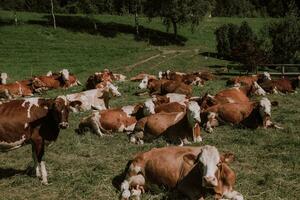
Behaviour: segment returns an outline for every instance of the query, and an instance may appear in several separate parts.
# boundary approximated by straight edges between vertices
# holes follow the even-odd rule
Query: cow
[[[35,91],[40,91],[52,89],[63,88],[68,88],[75,85],[79,85],[81,84],[74,75],[70,75],[69,71],[66,69],[64,69],[57,73],[52,74],[48,72],[47,75],[41,76],[37,76],[32,78],[32,86]]]
[[[160,71],[158,75],[158,78],[161,79],[174,80],[172,81],[182,82],[188,85],[192,85],[203,86],[204,82],[202,79],[195,74],[189,74],[178,72],[172,72],[169,70],[165,71],[167,72],[162,72]]]
[[[172,113],[165,112],[161,112],[147,116],[139,120],[136,125],[133,132],[130,136],[130,142],[137,144],[143,144],[145,140],[150,141],[161,136],[166,137],[170,142],[175,143],[180,143],[180,145],[186,144],[190,144],[188,138],[192,138],[194,142],[201,142],[202,140],[200,133],[200,125],[201,121],[200,116],[200,108],[196,101],[190,101],[187,105],[186,111],[182,112],[170,112]]]
[[[205,126],[206,132],[212,132],[214,127],[218,126],[221,123],[227,123],[233,125],[241,125],[248,128],[255,129],[259,127],[268,128],[277,128],[282,129],[279,126],[274,124],[271,120],[271,106],[272,104],[268,98],[264,97],[258,102],[249,102],[231,103],[219,104],[208,108],[200,114],[204,122],[206,122]]]
[[[155,79],[149,80],[149,79],[146,75],[144,79],[143,79],[139,85],[140,90],[141,89],[145,89],[148,88],[151,94],[159,94],[163,95],[169,93],[175,93],[184,94],[188,96],[191,96],[192,94],[192,87],[181,82],[170,80],[163,80],[165,79],[159,80],[153,80]]]
[[[29,85],[29,81],[15,81],[17,82],[0,85],[0,97],[6,99],[12,99],[18,97],[24,97],[33,96],[33,92],[34,92],[30,84]]]
[[[175,146],[159,148],[154,148],[146,152],[138,153],[133,159],[129,161],[125,170],[126,175],[125,179],[121,184],[121,200],[140,199],[141,194],[148,190],[152,190],[149,186],[153,185],[163,186],[166,188],[176,190],[189,199],[194,200],[201,200],[212,194],[214,198],[219,200],[224,199],[239,200],[243,200],[243,195],[233,189],[236,181],[236,176],[234,171],[229,167],[229,163],[233,161],[234,155],[231,153],[220,154],[216,147],[208,145],[197,147],[177,147]]]
[[[0,74],[0,84],[6,84],[7,82],[8,77],[7,73],[3,72]]]
[[[141,110],[142,106],[139,104],[131,106],[124,106],[120,108],[116,108],[93,112],[92,114],[82,119],[81,120],[78,127],[75,131],[79,134],[81,134],[88,130],[102,137],[105,134],[110,134],[114,132],[133,132],[137,119],[136,114]]]
[[[191,74],[195,75],[205,81],[207,81],[214,80],[215,78],[215,77],[211,72],[207,71],[204,71],[200,72],[195,72]]]
[[[157,80],[157,77],[153,75],[142,73],[135,76],[136,77],[132,77],[131,76],[130,81],[141,81],[142,80],[147,76],[149,80],[153,80],[151,79]]]
[[[45,143],[50,141],[55,141],[59,135],[60,129],[64,129],[68,127],[68,102],[64,96],[59,96],[55,99],[29,98],[9,101],[0,105],[0,150],[5,152],[11,150],[16,149],[26,144],[32,144],[32,153],[37,177],[41,179],[42,184],[48,185],[47,173],[45,163],[43,160],[45,148]]]
[[[219,91],[216,95],[212,96],[213,95],[206,94],[198,101],[202,109],[204,110],[211,106],[219,104],[229,103],[248,102],[250,101],[249,96],[254,95],[252,94],[260,95],[264,96],[266,93],[255,81],[254,84],[250,86],[236,87],[229,88]]]
[[[270,80],[260,84],[262,88],[268,92],[268,93],[272,93],[276,94],[281,93],[293,93],[295,92],[297,87],[299,87],[300,81],[300,76],[296,77],[298,78],[291,79],[283,78],[274,80]]]
[[[260,84],[266,81],[271,80],[271,77],[269,73],[267,72],[262,73],[264,74],[260,74],[248,76],[240,76],[234,77],[230,79],[227,81],[227,85],[241,86],[242,85],[250,86],[255,82],[256,82]]]

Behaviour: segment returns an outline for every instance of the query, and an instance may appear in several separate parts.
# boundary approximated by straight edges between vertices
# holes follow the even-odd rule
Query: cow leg
[[[201,142],[202,140],[200,133],[200,125],[197,123],[196,123],[193,128],[193,142],[198,143],[196,142]]]
[[[48,185],[47,174],[46,165],[45,167],[45,162],[43,161],[44,151],[44,142],[42,138],[38,137],[32,139],[33,145],[33,154],[35,165],[37,178],[38,177],[42,179],[42,184],[47,185]],[[36,162],[37,160],[37,164]]]
[[[41,178],[41,170],[39,162],[37,160],[37,155],[35,151],[35,146],[36,145],[32,144],[32,155],[34,163],[34,168],[36,173],[36,177]]]

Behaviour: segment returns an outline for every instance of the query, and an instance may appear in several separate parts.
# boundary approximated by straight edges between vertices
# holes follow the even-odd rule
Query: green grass
[[[0,70],[9,73],[10,81],[24,79],[34,75],[43,74],[50,70],[56,71],[63,68],[67,68],[76,74],[83,84],[89,75],[104,68],[108,68],[118,73],[123,73],[129,77],[143,71],[156,74],[159,70],[173,69],[184,71],[207,69],[212,65],[225,65],[226,61],[205,57],[192,50],[187,52],[176,54],[167,54],[149,62],[138,66],[129,71],[124,68],[144,59],[157,54],[162,50],[185,49],[196,49],[200,52],[215,52],[214,31],[219,25],[230,22],[239,24],[246,19],[256,31],[266,23],[273,21],[272,19],[213,18],[202,22],[195,33],[190,33],[189,26],[182,26],[179,33],[188,39],[185,46],[152,46],[147,41],[137,42],[132,34],[119,33],[114,37],[104,37],[98,34],[89,34],[85,32],[76,32],[58,27],[56,31],[51,27],[29,24],[29,20],[43,20],[43,14],[30,13],[18,13],[21,26],[0,26]],[[31,147],[27,146],[11,152],[0,154],[0,199],[118,199],[119,192],[112,184],[113,179],[123,171],[128,160],[137,152],[149,150],[154,147],[167,145],[164,141],[160,140],[141,146],[129,144],[125,134],[116,134],[112,137],[106,137],[100,138],[95,135],[89,134],[82,136],[76,135],[74,131],[81,117],[86,116],[88,113],[70,114],[70,129],[62,130],[58,140],[46,149],[46,161],[51,185],[43,187],[37,179],[22,173],[10,175],[11,169],[24,171],[31,162]],[[285,129],[280,131],[259,129],[254,131],[226,126],[216,128],[213,134],[203,133],[203,144],[215,145],[220,151],[233,151],[237,158],[231,167],[236,171],[238,179],[236,189],[242,193],[246,199],[280,199],[293,200],[300,199],[300,116],[300,93],[288,95],[271,95],[269,99],[279,101],[279,106],[273,109],[272,117],[274,121],[283,125]],[[136,90],[137,83],[126,82],[118,85],[123,94],[122,98],[116,98],[111,101],[111,106],[121,106],[143,101],[144,97],[137,97],[132,95]],[[225,81],[220,79],[215,81],[208,82],[203,88],[195,88],[194,95],[204,94],[207,90],[212,94],[225,87]],[[101,15],[95,17],[102,22],[114,22],[131,25],[133,21],[132,17],[126,17]],[[140,22],[146,27],[162,31],[166,30],[156,18],[150,24],[144,17]],[[81,87],[65,90],[58,90],[50,91],[44,96],[53,97],[57,95],[81,91]],[[163,199],[167,192],[163,190],[158,190],[153,194],[147,193],[143,199]],[[0,16],[4,19],[12,19],[12,13],[1,11]]]

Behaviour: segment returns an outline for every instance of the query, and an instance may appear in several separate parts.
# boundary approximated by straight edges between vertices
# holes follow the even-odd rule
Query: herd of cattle
[[[150,96],[145,102],[116,108],[110,108],[109,101],[112,96],[117,97],[122,95],[114,84],[115,81],[125,81],[126,77],[121,74],[115,74],[107,69],[92,75],[86,80],[85,91],[77,93],[59,96],[53,99],[48,99],[37,97],[28,97],[46,90],[72,87],[81,84],[77,78],[67,70],[64,69],[56,73],[49,72],[42,76],[35,76],[30,79],[7,83],[8,75],[1,72],[0,81],[0,151],[6,151],[18,148],[28,143],[32,144],[32,152],[35,165],[36,176],[40,178],[43,184],[48,184],[46,167],[43,158],[46,143],[57,139],[60,129],[68,128],[68,118],[69,112],[79,112],[94,110],[91,114],[80,120],[78,127],[75,131],[80,134],[89,131],[99,135],[110,134],[118,132],[127,132],[130,143],[141,144],[152,141],[161,136],[170,143],[178,145],[161,148],[155,148],[147,152],[139,153],[127,163],[125,179],[120,186],[121,192],[121,199],[140,199],[141,194],[149,189],[149,184],[163,185],[168,188],[175,188],[190,199],[203,199],[208,195],[212,195],[217,199],[225,199],[242,200],[243,196],[234,190],[235,174],[228,164],[235,158],[231,153],[220,154],[216,147],[207,145],[194,147],[184,146],[193,142],[202,142],[201,127],[207,132],[213,132],[214,128],[223,124],[238,125],[248,128],[254,129],[258,127],[269,128],[283,128],[271,121],[271,106],[277,106],[279,102],[272,102],[265,96],[269,93],[295,93],[300,81],[300,77],[292,79],[282,78],[273,80],[268,72],[258,75],[234,77],[228,80],[227,84],[231,86],[212,95],[206,93],[203,97],[193,96],[192,86],[203,86],[205,82],[217,78],[209,72],[184,73],[168,71],[164,72],[159,72],[158,76],[146,74],[140,74],[130,79],[132,81],[140,81],[138,87],[142,90],[146,89]],[[258,101],[251,101],[250,96],[259,95],[264,96]]]

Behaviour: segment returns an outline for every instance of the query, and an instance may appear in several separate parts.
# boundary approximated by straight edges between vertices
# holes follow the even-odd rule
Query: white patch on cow
[[[213,95],[207,94],[207,97],[213,99],[216,97]]]
[[[41,170],[42,180],[42,184],[43,184],[47,185],[48,183],[47,176],[47,172],[45,164],[44,160],[43,162],[42,160],[40,164]]]
[[[199,86],[203,86],[202,82],[201,84],[202,79],[200,77],[196,77],[194,81],[193,79],[192,85]]]
[[[263,75],[264,80],[271,80],[271,78],[270,73],[266,72],[264,72]]]
[[[48,107],[46,106],[42,107],[47,110],[48,110]]]
[[[174,120],[175,123],[182,115],[183,114],[185,113],[181,112],[177,114]]]
[[[167,69],[166,74],[169,75],[171,71],[169,69],[168,71]]]
[[[260,85],[256,82],[252,83],[254,84],[255,92],[253,92],[257,95],[260,95],[265,96],[266,94],[266,93]]]
[[[272,91],[274,94],[278,94],[279,92],[276,86],[275,86]]]
[[[53,71],[48,71],[46,75],[47,77],[48,75],[48,77],[53,75],[52,72]]]
[[[164,72],[160,71],[158,73],[158,78],[161,79],[162,79],[163,75],[163,73]]]
[[[121,94],[118,90],[118,87],[113,85],[111,82],[108,82],[107,85],[107,89],[108,87],[109,91],[111,91],[114,96],[121,96]]]
[[[142,168],[139,166],[131,165],[129,169],[130,171],[136,173],[137,174],[142,171]]]
[[[60,73],[62,76],[64,80],[68,81],[69,79],[69,71],[66,69],[62,69],[60,72]]]
[[[139,85],[139,88],[142,89],[146,89],[148,85],[149,79],[150,78],[146,75],[142,80]]]
[[[271,115],[271,103],[269,99],[265,97],[261,99],[259,103],[259,112],[262,118],[263,117],[266,115],[272,116]]]
[[[228,102],[229,103],[235,103],[235,102],[232,98],[228,97],[226,97],[226,99]]]
[[[7,79],[8,77],[7,73],[2,72],[0,76],[1,82],[1,84],[6,84],[7,83]]]
[[[25,123],[24,125],[24,129],[26,129],[28,127],[28,123]]]
[[[233,89],[235,89],[239,91],[241,86],[241,84],[239,83],[235,83],[233,87]]]
[[[165,97],[169,98],[169,101],[172,102],[180,102],[178,103],[182,102],[186,102],[187,100],[187,99],[186,95],[182,94],[174,93],[169,93],[165,95],[167,96]]]
[[[135,188],[131,189],[131,199],[134,200],[140,200],[141,193],[142,193],[140,189],[133,189]]]
[[[26,105],[24,104],[29,103],[27,106],[28,106],[27,111],[27,118],[30,118],[31,117],[30,113],[32,106],[34,106],[39,107],[38,100],[39,102],[39,98],[37,97],[35,98],[25,98],[23,104],[22,102],[22,107],[26,108],[25,107]]]
[[[181,75],[186,75],[186,73],[180,72],[175,72],[175,74],[179,75],[183,76]]]
[[[234,191],[228,191],[228,190],[224,192],[223,197],[227,199],[234,200],[244,200],[243,195],[238,192],[233,190]]]
[[[220,161],[220,156],[218,151],[215,146],[206,145],[202,148],[202,152],[199,158],[199,160],[203,165],[203,186],[206,186],[207,181],[210,184],[208,185],[216,186],[214,187],[218,186],[218,182],[216,177],[215,175],[218,168],[217,164],[218,165]]]
[[[197,123],[200,123],[201,122],[200,113],[200,109],[201,111],[200,107],[197,102],[193,101],[191,101],[188,103],[187,110],[187,115],[188,121],[191,126],[191,127],[195,127],[193,126]]]
[[[135,106],[130,105],[128,106],[123,106],[121,109],[122,111],[126,113],[127,117],[130,117],[134,110],[135,110]]]
[[[62,95],[60,96],[59,96],[55,99],[59,99],[59,98],[63,100],[64,101],[64,105],[67,106],[68,104],[68,100],[66,96]]]
[[[130,125],[126,127],[125,126],[125,131],[132,132],[134,130],[136,123],[134,123]]]
[[[16,149],[22,146],[22,145],[25,141],[26,140],[26,136],[24,135],[22,135],[21,139],[14,142],[10,142],[0,141],[0,151],[6,151]]]
[[[123,132],[125,129],[125,125],[123,124],[122,123],[118,129],[118,132]]]
[[[147,116],[152,115],[150,114],[155,114],[155,106],[152,100],[153,99],[147,99],[144,104],[143,111],[144,115]]]

